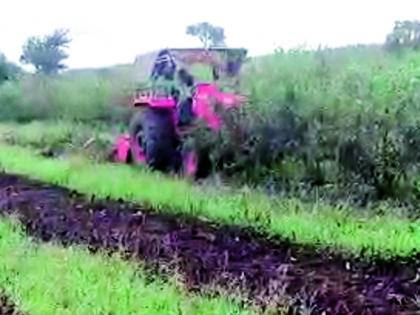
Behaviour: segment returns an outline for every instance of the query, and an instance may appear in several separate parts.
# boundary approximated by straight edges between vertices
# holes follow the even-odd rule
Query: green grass
[[[90,125],[83,123],[73,122],[62,120],[53,120],[51,121],[33,121],[29,123],[22,124],[13,122],[3,123],[0,124],[0,139],[4,141],[17,144],[22,146],[35,147],[42,148],[40,147],[56,146],[62,144],[74,145],[79,144],[81,145],[92,137],[110,143],[114,140],[115,135],[119,133],[118,125],[111,126],[103,124]]]
[[[0,165],[5,171],[26,175],[30,177],[68,187],[84,193],[105,197],[122,198],[139,202],[151,207],[156,211],[170,212],[208,218],[218,222],[257,227],[267,232],[305,244],[332,247],[338,251],[357,255],[363,252],[366,257],[377,255],[387,258],[394,256],[408,257],[420,248],[420,221],[411,221],[395,215],[374,216],[367,213],[357,213],[349,209],[340,209],[318,203],[311,205],[304,204],[294,199],[274,199],[252,191],[240,193],[225,192],[215,188],[200,188],[192,185],[186,181],[122,165],[106,164],[96,164],[82,157],[53,160],[33,155],[28,149],[7,145],[0,145]]]
[[[315,110],[324,109],[328,112],[338,111],[344,114],[349,111],[363,112],[373,110],[377,113],[383,113],[385,108],[404,111],[406,120],[418,120],[418,102],[420,95],[418,91],[419,84],[420,52],[416,51],[405,50],[400,54],[389,53],[378,47],[352,47],[335,50],[301,51],[281,52],[254,59],[247,66],[243,77],[246,89],[252,92],[254,103],[258,112],[266,112],[271,113],[277,106],[292,105],[299,113],[309,118]]]
[[[155,277],[152,282],[147,278],[140,268],[115,256],[109,257],[100,254],[92,255],[85,249],[78,247],[63,248],[52,244],[35,244],[23,235],[19,226],[12,221],[1,219],[0,224],[0,285],[24,313],[35,315],[102,315],[119,314],[123,315],[136,314],[152,315],[153,314],[229,315],[252,315],[252,311],[240,308],[234,301],[226,298],[208,298],[183,292],[179,285],[164,282]]]
[[[75,129],[81,134],[85,134],[86,127],[82,124],[70,123],[64,121],[52,122],[46,122],[36,121],[27,124],[9,123],[2,123],[0,126],[0,135],[2,140],[24,146],[30,146],[41,147],[66,142],[70,142],[75,134]],[[89,128],[89,134],[94,135],[92,128]]]
[[[26,75],[17,81],[10,81],[0,85],[0,116],[2,121],[30,121],[34,119],[61,119],[85,121],[118,121],[124,118],[129,104],[126,98],[133,89],[130,75],[123,73],[105,74],[92,72],[85,74],[67,74],[56,77],[51,77]]]
[[[36,153],[42,152],[46,153],[49,152],[56,156],[65,156],[73,154],[82,154],[94,160],[105,160],[110,149],[117,135],[121,132],[118,125],[96,124],[90,124],[57,120],[50,121],[34,121],[25,124],[21,124],[12,122],[0,124],[0,141],[10,144],[26,147],[32,150]]]

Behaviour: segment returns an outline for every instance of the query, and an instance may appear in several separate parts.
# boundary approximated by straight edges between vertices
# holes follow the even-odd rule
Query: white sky
[[[185,29],[188,24],[205,21],[224,27],[228,46],[245,46],[251,55],[270,52],[279,46],[288,48],[303,44],[314,46],[321,44],[332,46],[357,43],[378,43],[383,41],[396,19],[420,19],[420,0],[247,0],[107,0],[1,0],[0,29],[0,49],[10,60],[18,61],[22,45],[28,36],[48,34],[56,28],[69,28],[73,41],[69,49],[70,57],[66,62],[72,68],[105,66],[120,63],[132,63],[136,54],[168,46],[186,47],[200,45],[199,40],[185,35]]]

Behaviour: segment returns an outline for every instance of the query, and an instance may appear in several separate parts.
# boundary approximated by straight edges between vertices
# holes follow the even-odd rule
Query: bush
[[[8,61],[4,55],[0,51],[0,84],[1,84],[5,81],[13,79],[16,79],[21,72],[21,69],[15,64]]]
[[[126,119],[128,108],[123,106],[124,98],[127,91],[121,83],[117,85],[114,80],[104,78],[98,75],[76,77],[69,76],[47,77],[40,75],[32,76],[28,75],[17,82],[9,82],[0,87],[0,120],[6,120],[26,121],[48,119],[61,119],[83,121],[101,121],[116,122]]]
[[[250,102],[245,109],[229,117],[229,122],[221,137],[213,141],[213,160],[217,170],[234,179],[254,185],[262,185],[278,192],[297,191],[300,195],[316,190],[326,198],[349,198],[361,205],[373,200],[394,199],[400,202],[413,201],[419,160],[416,148],[419,123],[418,107],[420,103],[419,93],[420,53],[408,51],[397,56],[386,52],[377,47],[355,47],[341,50],[323,50],[315,52],[282,52],[255,60],[247,69],[244,86],[250,93]]]

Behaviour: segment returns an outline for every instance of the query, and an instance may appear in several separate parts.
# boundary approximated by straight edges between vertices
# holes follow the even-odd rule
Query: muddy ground
[[[18,309],[15,304],[7,295],[0,291],[0,315],[21,315],[24,313],[21,313]]]
[[[420,254],[407,263],[401,261],[368,263],[347,260],[315,249],[277,241],[270,241],[252,232],[232,227],[218,226],[196,220],[157,214],[132,203],[88,199],[81,195],[59,187],[30,180],[14,175],[0,174],[0,208],[3,214],[17,213],[28,233],[43,241],[58,240],[65,245],[77,243],[87,245],[93,251],[100,249],[117,250],[148,263],[152,268],[164,274],[175,272],[181,275],[189,289],[196,290],[218,286],[226,289],[240,291],[248,302],[257,303],[262,307],[278,308],[286,303],[295,309],[303,307],[315,314],[420,314],[420,308],[415,302],[415,297],[420,295]]]

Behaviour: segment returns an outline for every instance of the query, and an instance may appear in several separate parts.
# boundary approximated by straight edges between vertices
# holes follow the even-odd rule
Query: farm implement
[[[242,64],[248,52],[244,49],[212,48],[214,49],[166,49],[156,52],[147,67],[149,73],[147,83],[137,88],[132,98],[131,104],[136,110],[131,120],[129,132],[118,137],[113,149],[112,159],[116,162],[142,164],[156,170],[181,172],[182,174],[194,177],[206,165],[203,161],[207,158],[201,156],[197,146],[188,141],[193,131],[202,126],[214,133],[218,133],[226,122],[222,118],[222,112],[241,106],[247,98],[238,93],[239,75]],[[210,74],[211,79],[196,79],[206,71]],[[197,65],[203,67],[197,69]],[[198,73],[193,75],[194,70]]]

